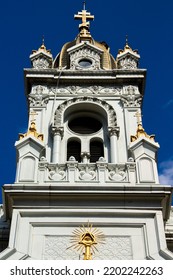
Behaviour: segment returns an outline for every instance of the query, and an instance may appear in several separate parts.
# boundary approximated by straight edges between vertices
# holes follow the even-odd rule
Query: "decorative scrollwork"
[[[81,49],[77,50],[74,50],[74,52],[70,54],[70,68],[74,70],[85,70],[85,68],[81,67],[79,62],[80,60],[85,58],[90,60],[91,62],[91,64],[89,68],[86,68],[86,70],[96,70],[100,69],[100,57],[101,59],[100,51],[96,50],[90,46],[86,45],[88,46],[81,46]]]
[[[94,171],[83,171],[85,170],[79,172],[79,179],[85,181],[91,181],[95,179],[96,177],[96,172]]]
[[[50,180],[55,181],[61,181],[65,178],[66,174],[64,171],[57,171],[59,172],[54,171],[50,171],[49,174],[49,176],[48,176]]]
[[[122,171],[117,172],[115,171],[111,171],[110,173],[109,171],[109,176],[110,180],[115,181],[124,181],[126,177],[126,172]]]
[[[47,166],[49,171],[48,174],[48,178],[52,181],[61,181],[66,179],[66,170],[65,166],[61,165],[63,166],[59,166],[54,164],[50,164]]]
[[[130,107],[140,107],[142,102],[142,96],[139,91],[138,87],[136,86],[128,85],[130,86],[124,87],[123,91],[122,100],[125,106]]]
[[[61,126],[61,125],[63,118],[63,114],[66,108],[72,105],[72,104],[83,103],[83,102],[87,103],[91,102],[101,107],[107,112],[108,118],[108,126],[116,126],[117,124],[117,119],[115,111],[113,107],[105,101],[97,98],[96,97],[92,98],[94,97],[81,96],[83,97],[74,98],[69,100],[67,100],[60,105],[58,107],[55,113],[54,122],[55,126]]]
[[[35,107],[41,107],[48,103],[49,98],[48,93],[47,87],[39,85],[34,87],[33,87],[31,92],[28,97],[29,103],[30,101],[30,106]]]
[[[33,60],[33,68],[38,69],[45,69],[49,68],[50,63],[49,62],[45,57],[39,57]]]
[[[126,57],[119,61],[119,67],[122,69],[136,69],[138,65],[138,61],[132,57],[130,56],[126,56]]]

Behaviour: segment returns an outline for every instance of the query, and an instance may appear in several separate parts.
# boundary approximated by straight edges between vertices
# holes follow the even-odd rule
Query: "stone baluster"
[[[82,152],[81,155],[82,163],[89,163],[90,153],[88,152]]]

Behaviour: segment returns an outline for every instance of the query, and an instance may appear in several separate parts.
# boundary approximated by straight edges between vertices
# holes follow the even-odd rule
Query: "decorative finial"
[[[50,54],[51,52],[51,51],[46,49],[44,35],[42,37],[42,43],[38,50],[34,50],[33,49],[32,54],[36,53],[40,51]]]
[[[41,44],[40,49],[45,50],[46,50],[45,44],[44,35],[42,37],[42,46]]]
[[[45,41],[44,38],[44,34],[42,37],[42,44],[43,46]]]
[[[124,49],[125,50],[130,49],[128,50],[132,50],[130,46],[129,45],[128,39],[128,35],[126,35],[126,43]]]
[[[128,35],[126,35],[126,45],[128,45]]]
[[[83,1],[83,10],[86,10],[86,1]]]

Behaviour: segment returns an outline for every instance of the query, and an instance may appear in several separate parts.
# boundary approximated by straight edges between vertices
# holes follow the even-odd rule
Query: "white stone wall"
[[[88,225],[88,219],[92,226],[97,228],[102,231],[105,236],[106,243],[98,246],[98,253],[94,254],[94,259],[132,259],[136,260],[153,259],[171,259],[173,256],[167,249],[164,234],[162,213],[158,211],[120,210],[96,209],[66,209],[62,210],[14,210],[9,243],[9,249],[0,254],[0,259],[14,259],[19,258],[18,251],[20,254],[20,258],[43,259],[82,259],[82,254],[72,249],[66,249],[71,246],[70,239],[71,239],[73,230],[84,224]]]

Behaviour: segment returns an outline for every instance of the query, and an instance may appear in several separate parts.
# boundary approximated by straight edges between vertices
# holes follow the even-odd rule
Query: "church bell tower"
[[[95,41],[90,32],[90,23],[95,17],[87,11],[84,3],[82,11],[75,15],[75,19],[80,21],[78,34],[74,41],[66,43],[54,58],[43,42],[39,49],[32,52],[30,56],[32,68],[24,69],[25,81],[25,91],[28,103],[28,128],[26,132],[20,133],[15,145],[17,152],[17,163],[15,183],[11,185],[4,185],[4,209],[6,218],[11,221],[10,238],[8,248],[0,254],[0,259],[52,259],[63,260],[94,259],[98,260],[145,259],[173,259],[173,255],[167,248],[164,230],[165,224],[170,215],[171,193],[171,187],[159,184],[157,164],[157,153],[159,146],[155,139],[154,135],[147,134],[142,123],[142,114],[141,110],[144,94],[146,75],[146,70],[139,68],[140,53],[130,47],[127,39],[124,47],[115,57],[110,53],[110,49],[107,43]],[[83,251],[75,250],[75,246],[71,246],[71,239],[74,235],[76,245]],[[82,225],[85,230],[79,230]],[[94,252],[94,245],[98,250]]]

